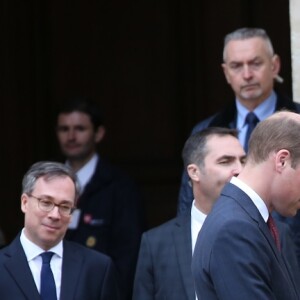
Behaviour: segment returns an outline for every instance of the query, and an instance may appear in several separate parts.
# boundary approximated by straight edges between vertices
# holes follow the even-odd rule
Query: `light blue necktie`
[[[54,253],[52,252],[45,252],[41,254],[41,255],[43,262],[42,261],[41,276],[41,282],[40,291],[41,299],[44,300],[57,300],[56,289],[54,278],[50,265],[50,262],[52,257]]]

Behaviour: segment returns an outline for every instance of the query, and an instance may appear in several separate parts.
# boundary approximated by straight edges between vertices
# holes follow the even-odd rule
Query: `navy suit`
[[[212,127],[217,126],[217,127],[236,128],[237,111],[235,101],[232,101],[225,109],[210,117],[202,121],[195,125],[193,129],[191,134],[198,132],[208,127]],[[181,181],[178,204],[178,214],[190,209],[193,199],[194,199],[191,187],[189,184],[189,178],[187,172],[184,170]],[[275,110],[277,111],[284,108],[293,111],[300,113],[300,104],[293,102],[289,99],[278,93],[276,93],[277,97],[276,107]]]
[[[217,299],[226,300],[251,300],[255,299],[264,300],[276,299],[281,300],[290,300],[299,299],[299,271],[292,242],[286,232],[282,232],[288,227],[280,227],[281,251],[277,249],[269,229],[258,210],[250,198],[241,190],[229,182],[223,189],[221,194],[204,223],[198,237],[192,263],[192,268],[198,299],[211,300]]]
[[[104,253],[110,256],[114,262],[120,278],[119,282],[122,288],[122,299],[131,299],[131,295],[134,275],[140,242],[141,236],[144,229],[144,214],[142,206],[141,199],[138,189],[133,180],[101,158],[98,162],[95,172],[91,179],[88,183],[79,199],[78,207],[81,211],[81,215],[79,225],[76,230],[67,230],[66,239],[74,241],[91,248]]]
[[[117,286],[116,275],[114,267],[110,258],[102,254],[71,242],[64,241],[63,250],[63,257],[62,272],[60,300],[115,300],[120,299]],[[20,235],[8,246],[0,250],[0,300],[40,300],[40,296],[37,289],[22,246],[20,242]]]
[[[143,234],[135,278],[134,287],[133,300],[195,300],[195,292],[191,270],[192,249],[191,234],[191,217],[189,212],[147,232]]]

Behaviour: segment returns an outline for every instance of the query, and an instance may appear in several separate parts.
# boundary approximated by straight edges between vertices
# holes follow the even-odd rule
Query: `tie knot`
[[[256,115],[255,113],[251,112],[250,111],[247,115],[245,120],[247,124],[253,124],[255,126],[259,121],[259,120]]]
[[[52,252],[43,252],[41,255],[43,262],[43,264],[49,264],[54,253]]]

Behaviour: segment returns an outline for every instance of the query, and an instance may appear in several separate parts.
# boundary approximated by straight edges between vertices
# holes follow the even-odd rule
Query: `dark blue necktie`
[[[57,300],[56,289],[55,283],[52,271],[50,266],[50,262],[52,257],[54,253],[52,252],[45,252],[41,254],[41,255],[43,262],[42,261],[41,276],[41,284],[40,291],[41,299],[44,300]]]
[[[248,152],[248,145],[251,134],[255,127],[259,121],[259,120],[255,114],[256,113],[250,112],[249,112],[246,117],[245,122],[248,124],[248,128],[246,133],[245,142],[244,149],[245,147],[245,152]]]

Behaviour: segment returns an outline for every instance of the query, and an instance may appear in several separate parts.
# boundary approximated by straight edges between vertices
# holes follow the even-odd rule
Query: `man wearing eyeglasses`
[[[72,242],[63,240],[74,210],[78,193],[76,178],[71,169],[63,164],[54,162],[38,162],[32,166],[24,176],[21,200],[21,209],[25,215],[24,228],[11,244],[0,250],[0,300],[23,299],[37,300],[76,299],[81,300],[92,299],[119,299],[114,267],[110,258],[105,255]]]

